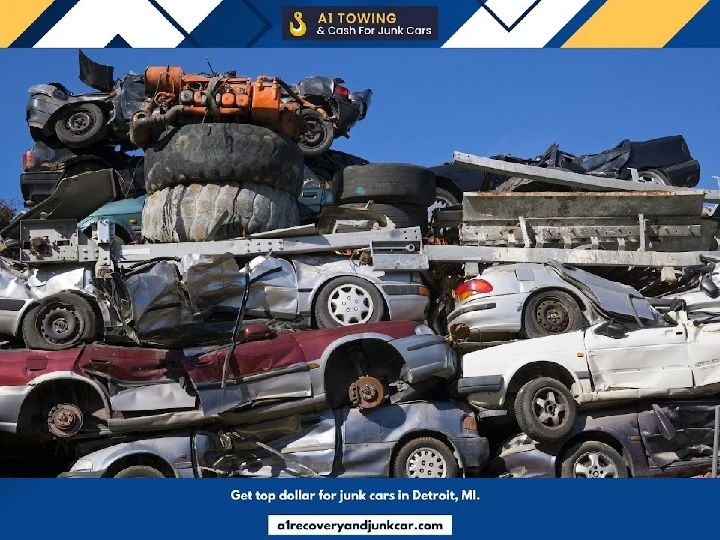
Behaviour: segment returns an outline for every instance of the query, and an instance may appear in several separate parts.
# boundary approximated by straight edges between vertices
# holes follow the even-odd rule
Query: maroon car
[[[168,350],[95,344],[59,351],[14,350],[0,352],[0,431],[46,438],[88,437],[134,431],[160,430],[222,421],[242,423],[300,412],[348,406],[371,408],[388,401],[395,403],[424,396],[456,375],[457,355],[426,326],[413,322],[395,321],[304,332],[277,332],[265,325],[253,325],[246,328],[235,346],[206,349]]]

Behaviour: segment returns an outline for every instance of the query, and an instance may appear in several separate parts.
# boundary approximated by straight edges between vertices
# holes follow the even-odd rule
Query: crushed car
[[[94,344],[58,351],[7,350],[0,353],[0,431],[44,439],[88,438],[139,431],[160,431],[219,422],[237,425],[330,408],[356,407],[369,410],[386,403],[398,403],[430,397],[439,392],[457,375],[458,355],[427,327],[414,322],[395,321],[304,332],[279,332],[263,324],[238,325],[232,337],[225,345],[170,350],[145,347],[128,347]]]
[[[610,281],[585,271],[558,264],[519,263],[493,266],[486,269],[479,275],[460,284],[454,291],[455,308],[447,317],[448,327],[458,333],[462,330],[471,340],[486,342],[503,341],[518,337],[535,338],[575,331],[604,320],[603,313],[614,306],[605,307],[608,303],[620,301],[621,310],[627,297],[636,298],[643,318],[654,319],[658,315],[647,307],[644,297],[631,287]]]
[[[292,415],[259,424],[237,427],[231,426],[147,436],[96,450],[81,456],[61,478],[217,478],[326,477],[349,478],[385,477],[408,478],[450,478],[478,474],[488,457],[488,442],[477,432],[477,423],[471,409],[459,402],[410,402],[383,406],[367,411],[346,408],[301,415]],[[188,460],[178,461],[177,455],[188,455]]]
[[[80,72],[80,80],[98,92],[93,93],[73,94],[62,83],[38,84],[29,89],[31,95],[26,108],[26,118],[32,137],[37,141],[49,142],[58,141],[69,148],[78,149],[85,149],[106,141],[124,146],[126,150],[131,148],[128,141],[129,123],[133,115],[146,106],[147,99],[143,76],[131,73],[118,80],[114,80],[114,68],[94,63],[81,50],[79,54]]]
[[[710,395],[720,392],[720,366],[715,353],[720,342],[720,323],[717,314],[691,315],[682,302],[675,302],[671,309],[653,321],[640,316],[641,299],[626,295],[625,300],[625,314],[620,313],[621,303],[606,321],[586,329],[559,335],[505,344],[464,355],[462,363],[462,378],[458,384],[459,389],[477,409],[506,411],[515,418],[523,431],[535,440],[549,442],[563,438],[572,429],[579,406],[608,406],[619,401],[639,400],[656,396],[685,396]],[[649,314],[654,310],[645,299],[645,309]],[[626,318],[629,311],[635,320]]]
[[[332,78],[324,76],[312,76],[304,79],[291,87],[293,92],[320,109],[306,108],[300,112],[304,123],[302,134],[298,143],[306,156],[314,156],[323,154],[331,147],[335,139],[342,136],[348,138],[351,128],[366,117],[372,98],[372,91],[368,89],[360,92],[352,92],[343,85],[345,81],[339,78]],[[291,96],[286,92],[285,100],[292,100]],[[326,112],[324,116],[321,111]]]
[[[516,478],[596,478],[689,477],[705,474],[712,466],[715,409],[720,404],[717,400],[703,401],[692,400],[643,402],[579,415],[571,432],[564,439],[551,443],[539,443],[522,433],[503,443],[498,453],[490,462],[484,474],[493,477]]]

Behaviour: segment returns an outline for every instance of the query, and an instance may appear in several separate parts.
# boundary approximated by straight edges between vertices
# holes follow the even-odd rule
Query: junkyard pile
[[[350,92],[341,79],[313,76],[291,85],[276,77],[242,78],[233,73],[188,74],[176,67],[152,67],[115,81],[112,68],[96,64],[80,52],[80,79],[98,92],[74,95],[59,82],[31,87],[26,117],[35,146],[25,154],[21,187],[28,209],[1,232],[4,247],[0,263],[0,333],[8,337],[0,356],[0,446],[3,475],[28,475],[17,456],[29,447],[61,457],[56,474],[81,477],[354,476],[439,477],[474,475],[601,477],[704,474],[712,462],[712,415],[720,383],[717,349],[720,271],[711,256],[688,269],[629,264],[581,269],[564,264],[436,257],[423,265],[425,246],[538,247],[590,250],[715,251],[717,220],[700,214],[703,196],[688,192],[668,204],[668,194],[648,190],[621,199],[616,193],[593,194],[506,174],[462,171],[450,164],[430,169],[408,164],[375,164],[329,148],[367,115],[372,91]],[[701,173],[682,136],[630,143],[593,156],[573,156],[554,147],[533,161],[498,155],[500,161],[654,186],[695,187]],[[597,227],[569,226],[561,219],[587,211],[590,194]],[[546,200],[544,216],[526,197]]]

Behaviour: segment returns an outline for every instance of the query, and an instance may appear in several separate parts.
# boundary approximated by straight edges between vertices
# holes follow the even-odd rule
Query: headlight
[[[83,458],[77,461],[72,467],[71,471],[75,472],[79,472],[92,471],[93,469],[93,464],[91,459]]]
[[[416,326],[414,330],[415,335],[435,335],[435,333],[432,329],[427,326],[423,324]]]

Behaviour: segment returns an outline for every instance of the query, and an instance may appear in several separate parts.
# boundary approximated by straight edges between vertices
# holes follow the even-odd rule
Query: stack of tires
[[[298,225],[300,221],[297,201],[304,179],[304,157],[299,147],[288,138],[262,127],[246,124],[211,123],[187,125],[164,132],[156,145],[145,152],[145,177],[148,196],[143,210],[142,234],[147,241],[165,243],[229,239]]]
[[[334,179],[334,192],[336,203],[343,208],[364,209],[369,201],[373,201],[371,209],[387,217],[395,224],[396,228],[421,227],[424,235],[428,229],[428,208],[436,199],[436,178],[433,172],[423,167],[401,164],[369,164],[358,166],[349,166],[337,173]]]

